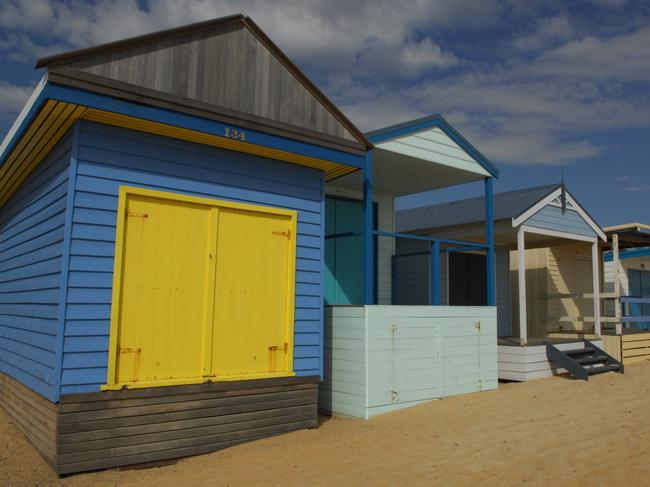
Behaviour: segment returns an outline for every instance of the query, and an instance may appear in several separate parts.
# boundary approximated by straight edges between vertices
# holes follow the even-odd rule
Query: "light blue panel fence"
[[[400,306],[366,306],[362,307],[326,307],[325,322],[325,380],[321,388],[321,409],[337,414],[365,418],[378,414],[399,409],[442,397],[497,388],[497,340],[496,307]]]
[[[319,406],[321,410],[343,416],[356,417],[365,417],[366,365],[366,321],[365,306],[325,306],[324,356],[324,377],[319,389]]]

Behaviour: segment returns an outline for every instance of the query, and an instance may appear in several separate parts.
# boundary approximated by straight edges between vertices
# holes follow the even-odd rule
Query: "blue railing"
[[[449,239],[403,233],[374,230],[373,234],[380,237],[399,238],[429,242],[430,246],[430,250],[426,252],[405,253],[392,256],[392,298],[393,304],[396,300],[396,259],[402,257],[420,255],[431,255],[431,276],[430,297],[432,305],[440,305],[440,261],[439,257],[440,253],[479,251],[489,252],[490,248],[488,244]],[[346,238],[362,236],[362,232],[351,231],[334,234],[326,235],[324,239],[331,239]],[[488,290],[493,286],[490,274],[488,272],[488,282],[487,286]]]
[[[621,323],[643,323],[642,328],[650,328],[650,316],[644,315],[634,316],[630,315],[629,305],[633,304],[642,305],[646,304],[650,306],[650,297],[643,297],[621,296],[620,299],[621,304],[624,305],[625,315],[621,317]]]

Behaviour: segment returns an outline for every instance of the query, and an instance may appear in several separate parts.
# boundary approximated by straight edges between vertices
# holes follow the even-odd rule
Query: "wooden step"
[[[586,368],[588,374],[591,375],[602,373],[610,371],[617,371],[621,370],[619,365],[604,365],[606,366],[598,367]]]
[[[588,365],[601,363],[605,363],[608,361],[608,357],[604,356],[584,356],[582,357],[577,357],[576,356],[575,361],[582,365]]]
[[[596,352],[597,351],[591,348],[582,348],[580,349],[562,350],[563,353],[570,356],[581,355],[588,355],[592,354]]]

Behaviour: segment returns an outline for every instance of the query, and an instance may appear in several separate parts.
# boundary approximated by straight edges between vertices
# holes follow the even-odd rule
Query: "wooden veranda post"
[[[486,235],[486,243],[488,246],[486,254],[487,266],[486,264],[487,284],[487,306],[496,306],[496,290],[495,267],[494,237],[493,194],[493,179],[489,177],[485,179],[485,201]]]
[[[519,308],[520,342],[522,346],[527,345],[527,319],[526,296],[526,271],[525,244],[525,231],[520,227],[517,233],[518,274]]]
[[[364,304],[374,304],[374,247],[373,242],[374,238],[373,217],[373,199],[372,178],[373,180],[372,150],[367,150],[365,158],[365,166],[363,172],[363,236],[364,258]]]
[[[622,305],[620,299],[621,294],[620,271],[619,238],[618,234],[612,234],[612,254],[613,276],[614,288],[613,290],[615,298],[614,297],[615,316],[617,320],[615,325],[616,327],[616,335],[622,335],[622,323],[621,319],[622,315]]]
[[[440,241],[436,240],[431,242],[430,246],[431,252],[431,273],[430,294],[431,292],[430,301],[431,305],[435,306],[440,305],[440,252],[441,248]]]
[[[593,286],[593,295],[594,317],[594,330],[596,337],[601,337],[600,298],[600,276],[599,278],[600,265],[599,258],[598,239],[592,245],[592,264]]]

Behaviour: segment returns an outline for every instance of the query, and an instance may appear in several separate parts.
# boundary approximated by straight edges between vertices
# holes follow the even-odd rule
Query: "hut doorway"
[[[295,268],[295,212],[153,191],[127,188],[121,196],[116,258],[114,311],[112,318],[108,388],[121,386],[140,387],[201,382],[209,378],[217,380],[256,378],[292,375]]]
[[[487,272],[485,255],[464,253],[449,253],[449,304],[452,306],[483,306],[487,305]]]

